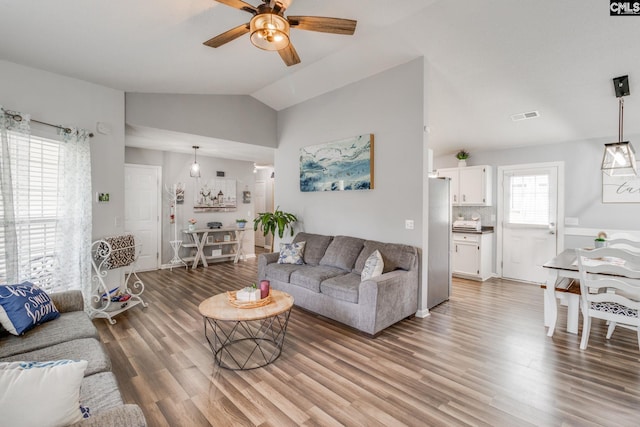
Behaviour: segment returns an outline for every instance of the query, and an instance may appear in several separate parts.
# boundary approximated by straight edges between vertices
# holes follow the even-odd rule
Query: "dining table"
[[[567,306],[567,320],[566,331],[577,335],[578,331],[579,316],[580,295],[575,293],[567,292],[555,292],[561,283],[566,283],[571,280],[579,278],[579,270],[577,264],[577,257],[575,249],[566,249],[543,265],[547,272],[546,287],[544,291],[544,325],[548,327],[547,336],[553,336],[558,316],[558,299],[560,304]]]

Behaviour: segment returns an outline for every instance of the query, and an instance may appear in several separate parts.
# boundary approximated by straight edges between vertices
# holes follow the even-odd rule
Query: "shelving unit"
[[[149,305],[141,299],[141,295],[144,291],[144,284],[136,272],[136,265],[141,249],[141,245],[135,245],[131,236],[132,245],[114,248],[109,241],[111,238],[97,240],[92,243],[91,251],[92,273],[92,305],[89,310],[91,318],[106,318],[111,325],[117,322],[113,317],[140,304],[145,308]],[[110,290],[106,281],[109,271],[114,271],[118,274],[124,274],[123,282]],[[111,301],[112,297],[128,295],[129,299],[125,301]],[[122,262],[122,258],[128,258],[128,261]],[[123,273],[117,270],[126,269]]]
[[[209,229],[183,230],[183,233],[190,237],[191,241],[187,243],[182,243],[182,248],[191,252],[181,257],[184,261],[191,264],[191,268],[195,269],[201,262],[204,267],[208,267],[208,261],[212,261],[220,259],[229,259],[233,258],[236,263],[243,256],[242,243],[245,229],[241,229],[234,227],[224,227],[216,229]]]

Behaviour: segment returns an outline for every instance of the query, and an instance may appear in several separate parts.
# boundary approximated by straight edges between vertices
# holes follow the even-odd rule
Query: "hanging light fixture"
[[[637,172],[635,154],[635,150],[629,141],[623,141],[623,124],[624,102],[623,97],[630,94],[628,76],[622,76],[613,79],[615,92],[618,99],[619,105],[618,142],[605,144],[605,149],[602,162],[601,170],[611,176],[636,176]]]
[[[262,5],[257,8],[259,13],[252,18],[250,22],[250,40],[255,46],[261,49],[271,51],[277,51],[286,48],[290,42],[289,35],[290,25],[287,19],[270,8],[266,5]]]
[[[195,178],[199,178],[200,176],[200,166],[197,162],[197,150],[201,147],[197,146],[191,146],[194,150],[194,161],[190,169],[190,176]]]

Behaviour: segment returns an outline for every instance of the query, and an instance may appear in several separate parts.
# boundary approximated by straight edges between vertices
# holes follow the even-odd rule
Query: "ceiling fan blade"
[[[298,29],[346,35],[351,35],[355,32],[357,21],[348,19],[325,17],[306,16],[288,16],[287,18],[291,26]]]
[[[291,66],[300,63],[301,61],[292,43],[290,43],[287,47],[277,51],[287,66]]]
[[[238,26],[225,32],[218,35],[204,42],[203,44],[210,47],[216,48],[221,46],[249,32],[249,24],[247,23]]]
[[[248,3],[245,2],[241,0],[215,0],[218,2],[237,9],[246,11],[255,15],[257,12],[257,8]]]

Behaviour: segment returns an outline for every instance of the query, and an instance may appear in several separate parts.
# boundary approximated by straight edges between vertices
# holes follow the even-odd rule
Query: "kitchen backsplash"
[[[492,206],[453,206],[452,209],[453,216],[453,220],[456,220],[459,216],[463,216],[467,220],[471,219],[473,215],[474,216],[479,215],[481,219],[481,226],[495,226],[496,219],[492,220],[492,215],[495,219],[496,212],[496,208]]]

